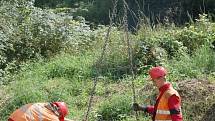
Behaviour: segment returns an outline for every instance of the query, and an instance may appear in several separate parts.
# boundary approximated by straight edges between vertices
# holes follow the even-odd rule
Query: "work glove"
[[[145,106],[139,106],[139,104],[137,103],[133,103],[133,106],[132,107],[134,111],[142,111],[147,112],[147,107]]]
[[[133,103],[132,109],[135,111],[140,111],[141,110],[139,104],[137,103]]]

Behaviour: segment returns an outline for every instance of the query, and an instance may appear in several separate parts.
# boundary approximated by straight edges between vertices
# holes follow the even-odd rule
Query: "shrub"
[[[99,120],[103,120],[110,121],[119,120],[127,117],[129,114],[131,110],[130,104],[131,100],[126,95],[122,96],[121,96],[118,95],[114,97],[110,100],[108,100],[102,103],[99,108],[97,112],[97,118],[99,118]]]
[[[59,51],[66,51],[72,53],[80,53],[85,52],[92,47],[95,42],[94,36],[88,25],[86,25],[84,20],[80,22],[73,20],[71,15],[56,14],[51,11],[53,10],[44,10],[37,8],[33,7],[31,1],[18,1],[14,0],[17,2],[7,1],[1,1],[0,12],[0,20],[2,23],[0,27],[0,70],[1,70],[0,74],[3,76],[7,76],[7,73],[12,73],[10,72],[5,72],[8,65],[15,64],[14,69],[18,68],[21,63],[31,60],[41,58],[49,58],[61,52]],[[1,79],[0,81],[5,80]]]
[[[176,40],[183,43],[184,46],[187,47],[189,53],[191,54],[196,51],[195,50],[199,48],[203,45],[206,44],[210,44],[214,41],[215,37],[214,31],[215,32],[214,28],[215,24],[209,21],[207,14],[202,14],[204,15],[200,15],[200,17],[194,25],[190,25],[189,27],[184,27],[181,31],[180,30],[176,36]]]
[[[199,49],[203,47],[201,46],[213,47],[212,42],[214,41],[215,37],[214,23],[210,22],[206,14],[202,14],[204,15],[200,15],[200,19],[197,19],[197,23],[189,25],[188,27],[180,28],[175,27],[169,28],[160,27],[152,29],[142,27],[139,31],[138,34],[137,38],[139,41],[138,45],[135,49],[135,63],[138,68],[139,68],[140,72],[145,72],[144,70],[148,69],[146,65],[165,65],[170,60],[174,58],[177,60],[176,58],[180,58],[180,57],[185,55],[186,56],[182,59],[192,62],[191,58],[195,60],[194,55],[197,57],[196,53],[198,53]],[[182,74],[186,72],[192,77],[197,74],[195,70],[189,69],[187,68],[191,67],[186,64],[183,65],[185,66],[177,67],[182,69],[184,71],[177,71]],[[208,50],[207,52],[203,52],[201,53],[205,55],[203,56],[211,55],[212,50]],[[184,70],[181,68],[186,68],[189,70]],[[191,55],[192,57],[190,58]]]
[[[214,64],[215,55],[214,51],[211,49],[209,45],[203,45],[201,48],[197,49],[195,53],[191,56],[187,54],[182,57],[173,59],[171,62],[170,60],[168,65],[167,63],[167,65],[170,71],[171,70],[170,74],[170,78],[172,78],[172,80],[178,79],[191,78],[205,78],[205,75],[207,75],[211,73],[214,73],[215,69],[214,67],[215,63]]]

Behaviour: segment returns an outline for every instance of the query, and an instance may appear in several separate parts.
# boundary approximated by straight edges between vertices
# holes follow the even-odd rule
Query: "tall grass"
[[[213,74],[215,71],[215,52],[209,47],[211,46],[203,45],[201,48],[197,49],[195,53],[191,56],[187,54],[184,55],[179,58],[176,58],[168,62],[170,63],[166,65],[170,68],[168,69],[171,70],[170,77],[172,80],[182,80],[188,78],[197,78],[206,79],[215,80],[214,76],[212,79]]]
[[[95,75],[95,71],[98,72],[98,68],[94,68],[97,62],[101,49],[104,32],[99,30],[96,42],[89,51],[76,53],[75,55],[64,53],[58,55],[47,60],[43,60],[36,62],[26,63],[22,65],[18,74],[14,75],[15,81],[8,83],[8,85],[0,90],[7,94],[0,98],[0,107],[1,105],[0,114],[1,120],[5,121],[9,115],[13,111],[17,108],[27,103],[55,101],[65,101],[68,105],[70,109],[69,117],[75,119],[80,120],[86,110],[89,96],[91,91],[93,82],[92,79]],[[132,35],[132,43],[134,59],[135,70],[137,73],[135,82],[138,86],[138,89],[142,89],[145,82],[142,78],[146,78],[148,69],[152,66],[158,65],[162,65],[168,68],[169,72],[169,79],[173,81],[190,78],[205,78],[212,81],[215,80],[214,76],[215,70],[215,52],[211,48],[211,41],[214,40],[214,24],[207,21],[201,21],[196,26],[195,24],[184,28],[161,28],[155,29],[141,28],[137,35]],[[123,39],[123,32],[116,30],[114,30],[112,34],[110,43],[106,53],[104,62],[100,68],[101,72],[99,76],[104,78],[99,80],[95,95],[94,106],[95,107],[92,111],[90,119],[96,121],[99,117],[103,119],[112,121],[117,120],[131,121],[135,119],[130,107],[132,102],[132,94],[129,77],[129,65],[127,56],[126,45]],[[150,119],[144,114],[140,116],[142,121],[147,121]],[[149,97],[153,94],[144,92],[145,95]],[[192,43],[196,44],[191,49]],[[208,33],[203,33],[202,31],[206,31]],[[198,41],[199,44],[194,43]],[[190,42],[189,45],[185,43]]]
[[[51,59],[49,62],[33,63],[27,64],[23,67],[21,72],[16,76],[16,80],[7,86],[7,89],[5,89],[10,96],[10,100],[7,102],[5,102],[0,111],[1,116],[1,120],[6,120],[10,113],[22,105],[29,103],[39,102],[56,101],[64,101],[69,104],[69,107],[72,107],[71,113],[74,113],[74,108],[76,104],[75,100],[79,98],[85,99],[86,102],[78,102],[79,107],[83,108],[84,107],[79,105],[86,105],[87,99],[91,86],[90,73],[90,69],[92,65],[93,60],[93,56],[89,55],[82,56],[76,57],[69,55],[62,54],[64,55],[58,55],[55,59]]]

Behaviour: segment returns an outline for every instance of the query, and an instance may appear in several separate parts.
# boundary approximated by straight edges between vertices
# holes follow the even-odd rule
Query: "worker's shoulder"
[[[174,88],[172,88],[168,89],[165,93],[165,97],[168,98],[172,96],[173,95],[180,97],[178,93]]]

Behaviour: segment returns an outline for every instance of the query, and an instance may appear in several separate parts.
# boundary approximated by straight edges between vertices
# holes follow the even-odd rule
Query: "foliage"
[[[27,103],[40,102],[65,101],[69,106],[73,107],[70,114],[76,113],[74,108],[84,109],[86,105],[87,100],[86,96],[90,95],[89,90],[91,90],[91,79],[88,74],[90,74],[90,68],[92,65],[93,57],[89,55],[89,56],[76,57],[66,54],[62,54],[47,62],[42,61],[35,63],[27,63],[24,65],[22,65],[21,72],[15,76],[16,81],[9,83],[6,89],[7,95],[0,99],[1,104],[0,115],[2,120],[6,120],[9,114],[13,111],[18,107]],[[70,68],[74,68],[75,72],[73,75],[65,75],[69,72],[60,71],[61,68],[56,68],[55,67],[59,67],[60,65],[63,69]],[[5,102],[4,98],[9,95],[9,100]],[[54,67],[57,70],[58,71],[53,71]],[[54,76],[50,78],[50,75],[56,75]],[[82,99],[82,101],[79,100]]]
[[[181,56],[185,56],[181,62],[188,59],[191,61],[197,50],[198,50],[203,47],[212,48],[213,46],[212,44],[214,40],[214,23],[212,23],[208,20],[207,15],[203,14],[205,15],[200,15],[200,19],[197,19],[198,22],[187,27],[181,28],[175,27],[169,28],[162,28],[164,29],[156,28],[155,30],[151,30],[147,28],[143,28],[139,30],[137,38],[138,39],[140,44],[135,48],[136,53],[135,56],[136,63],[140,70],[144,71],[144,69],[148,69],[146,65],[161,65],[165,66],[169,59],[177,58],[176,59],[176,61],[179,61]],[[208,50],[203,53],[202,54],[207,57],[208,56],[213,57],[211,52],[213,52],[213,50],[209,49],[205,49]],[[204,56],[203,58],[197,60],[199,60],[203,61]],[[189,70],[189,72],[193,72],[191,71]],[[186,63],[185,66],[187,65]],[[182,73],[184,72],[179,72]]]
[[[214,9],[213,9],[215,5],[213,0],[192,0],[180,1],[158,0],[134,0],[136,1],[130,0],[126,0],[127,4],[128,2],[129,10],[128,18],[130,28],[131,27],[136,27],[139,22],[141,21],[140,18],[144,18],[146,16],[152,24],[156,24],[161,22],[164,23],[168,22],[169,23],[175,23],[178,25],[186,23],[190,21],[195,21],[195,19],[199,17],[199,14],[206,13],[210,14],[214,17]],[[89,21],[99,24],[108,24],[109,22],[109,13],[113,7],[113,0],[61,0],[63,1],[55,0],[35,0],[35,6],[43,8],[69,7],[75,8],[76,9],[80,9],[77,11],[77,15],[82,16],[83,16]],[[121,19],[123,11],[123,1],[119,0],[117,10],[118,17],[117,15],[116,22],[117,22]]]
[[[188,78],[207,78],[207,76],[206,75],[214,73],[215,71],[214,65],[215,65],[214,61],[215,57],[215,53],[207,46],[202,46],[202,47],[198,49],[195,53],[195,54],[190,57],[188,56],[190,55],[184,55],[183,57],[177,58],[171,61],[168,61],[171,63],[167,64],[169,69],[170,71],[171,69],[170,78],[172,80],[176,80]]]
[[[61,56],[57,57],[49,64],[45,66],[47,68],[45,74],[48,78],[58,78],[62,77],[72,79],[74,78],[87,79],[91,77],[91,73],[90,73],[93,62],[94,61],[92,60],[96,58],[92,56],[92,55],[88,53],[90,55],[85,55],[85,54],[81,56],[77,57],[75,56],[71,56],[65,57],[64,56],[68,54],[62,54]],[[64,57],[65,58],[63,59],[60,57]]]
[[[200,15],[200,19],[197,19],[198,23],[197,21],[195,25],[192,25],[187,28],[188,27],[186,27],[180,31],[177,37],[175,38],[179,41],[183,43],[183,45],[187,47],[190,54],[202,45],[209,43],[210,45],[214,40],[215,37],[214,30],[215,32],[214,28],[215,24],[210,22],[206,14],[202,14],[204,15]]]
[[[95,73],[104,78],[105,83],[99,80],[98,85],[99,89],[96,90],[94,103],[99,104],[95,112],[96,119],[107,120],[123,120],[125,121],[134,120],[131,113],[130,104],[131,100],[128,97],[131,93],[124,84],[130,83],[128,78],[130,73],[130,65],[128,57],[128,50],[124,37],[125,32],[118,27],[113,27],[111,34],[102,64],[96,67],[104,44],[106,33],[108,28],[104,26],[100,26],[95,30],[90,29],[90,27],[82,17],[77,17],[77,22],[70,13],[73,9],[62,8],[56,9],[42,9],[34,7],[31,0],[11,0],[9,1],[1,1],[0,12],[0,20],[2,23],[0,29],[0,92],[4,92],[0,97],[0,115],[1,119],[5,120],[11,112],[20,106],[27,103],[34,102],[60,101],[63,100],[69,104],[71,114],[69,116],[76,117],[80,120],[82,113],[86,110],[88,98],[91,92],[93,82],[92,78],[96,76]],[[163,27],[162,23],[156,26],[142,24],[136,34],[129,33],[129,38],[131,43],[134,66],[136,77],[141,78],[146,77],[150,67],[156,65],[162,65],[168,68],[170,77],[168,77],[171,81],[189,78],[206,78],[214,83],[215,67],[215,56],[213,43],[215,38],[215,24],[209,20],[207,15],[203,14],[193,23],[189,24],[185,27],[175,27],[174,24],[166,23]],[[91,19],[107,22],[108,11],[111,7],[111,2],[98,0],[93,3],[88,5],[84,4],[82,8],[88,7]],[[116,85],[115,89],[104,92],[111,84],[121,84],[122,88]],[[98,19],[104,11],[106,16],[100,17],[103,19]],[[139,79],[137,83],[140,84],[145,79]],[[193,115],[196,113],[191,111],[188,115]],[[76,2],[67,0],[72,4]],[[147,118],[142,118],[142,120],[150,120]],[[56,3],[53,7],[58,7]],[[111,100],[101,100],[107,98]],[[156,1],[152,0],[151,4]],[[96,4],[96,8],[92,7]],[[107,93],[108,97],[104,97]],[[113,93],[115,96],[111,97]],[[106,6],[103,8],[99,7]]]
[[[113,28],[111,33],[110,34],[110,39],[107,45],[105,53],[103,62],[100,67],[99,66],[101,72],[98,72],[104,76],[110,77],[112,79],[116,79],[116,80],[121,78],[127,74],[131,73],[130,72],[128,56],[128,49],[126,40],[124,39],[125,33],[122,31],[117,30],[117,28]],[[105,41],[105,36],[106,27],[104,31],[102,33],[97,33],[98,36],[102,36],[103,35],[102,40]],[[131,48],[133,44],[135,44],[136,43],[132,43]],[[130,39],[133,37],[131,36],[129,37],[131,37]],[[106,43],[101,43],[104,44]],[[99,34],[103,34],[101,35]]]
[[[2,2],[3,4],[0,8],[0,14],[2,23],[0,32],[1,36],[0,43],[0,54],[1,52],[0,61],[0,65],[1,69],[0,74],[4,76],[4,73],[13,73],[16,69],[21,63],[29,60],[36,59],[43,57],[48,58],[58,53],[63,50],[68,51],[72,53],[76,53],[79,51],[85,51],[91,47],[94,42],[94,33],[90,30],[89,26],[84,23],[84,21],[77,21],[73,20],[72,16],[66,15],[59,15],[54,13],[50,10],[42,10],[38,8],[33,7],[30,3],[26,2],[23,3],[18,1],[16,2],[18,3]],[[14,69],[10,70],[13,72],[5,72],[5,70],[11,63],[16,65]]]
[[[130,103],[128,102],[130,102],[129,98],[125,95],[123,96],[118,96],[114,97],[110,100],[103,102],[100,106],[98,111],[97,112],[97,116],[98,120],[111,121],[117,120],[121,120],[127,117],[131,110]]]
[[[49,8],[64,7],[73,7],[75,8],[80,6],[78,5],[82,3],[80,2],[88,2],[88,0],[35,0],[34,6],[35,5],[36,7],[45,8]]]

